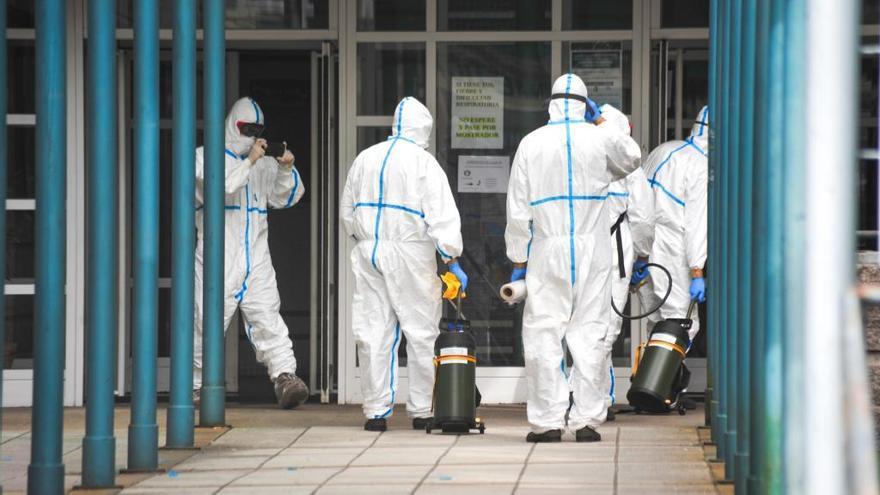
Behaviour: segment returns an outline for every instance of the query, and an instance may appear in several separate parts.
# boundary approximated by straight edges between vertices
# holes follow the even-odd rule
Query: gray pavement
[[[231,406],[228,411],[229,430],[198,429],[200,451],[161,451],[160,463],[167,471],[153,474],[120,476],[124,494],[174,493],[179,494],[293,494],[500,493],[606,494],[650,493],[717,494],[697,428],[702,422],[701,408],[685,416],[618,415],[618,420],[601,426],[602,443],[577,444],[569,432],[560,444],[528,444],[523,440],[528,430],[523,406],[492,406],[480,408],[488,427],[485,435],[458,436],[412,431],[403,411],[398,410],[386,433],[363,432],[360,411],[357,406],[309,405],[293,412],[264,407]],[[6,494],[25,489],[30,443],[28,410],[4,410],[1,480]],[[64,461],[67,467],[69,488],[79,483],[83,410],[70,408],[65,415]],[[127,409],[117,409],[117,467],[125,466]],[[164,442],[164,427],[160,420],[161,438]]]

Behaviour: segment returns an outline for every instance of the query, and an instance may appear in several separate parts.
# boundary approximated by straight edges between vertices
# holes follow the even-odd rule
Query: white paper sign
[[[573,50],[571,52],[571,71],[582,79],[587,87],[589,97],[599,105],[607,103],[619,109],[622,108],[623,85],[622,72],[622,54],[620,50]]]
[[[458,167],[458,193],[507,193],[510,169],[510,158],[506,156],[459,156]]]
[[[452,77],[451,128],[452,141],[451,148],[503,149],[504,77]]]

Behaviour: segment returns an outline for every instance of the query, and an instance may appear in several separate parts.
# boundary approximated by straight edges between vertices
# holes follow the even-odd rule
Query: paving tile
[[[316,493],[319,495],[350,495],[354,494],[361,495],[410,495],[415,487],[416,483],[408,484],[393,484],[371,485],[364,484],[346,485],[326,485],[320,488]]]
[[[253,472],[235,481],[231,486],[273,486],[296,485],[318,485],[324,482],[339,471],[339,468],[297,468],[292,467],[286,468],[261,469]]]
[[[281,447],[259,448],[241,448],[228,445],[215,445],[211,444],[202,449],[202,452],[209,453],[216,455],[222,455],[228,457],[271,457],[285,450]]]
[[[168,494],[171,490],[168,488],[129,488],[121,491],[121,495],[143,495]],[[203,487],[179,488],[175,487],[172,491],[176,494],[183,495],[211,495],[218,490],[216,487],[211,487],[207,488]]]
[[[586,485],[568,484],[563,485],[549,484],[530,484],[521,482],[515,491],[515,495],[544,495],[548,494],[557,495],[582,495],[586,494],[593,495],[611,495],[615,494],[613,485],[604,485],[590,484]]]
[[[523,464],[532,448],[531,444],[524,444],[508,445],[504,446],[492,445],[485,446],[481,445],[457,446],[452,447],[446,455],[440,460],[440,465],[455,464],[461,465],[474,464]]]
[[[673,465],[652,463],[620,463],[618,469],[618,479],[633,484],[648,484],[652,483],[663,484],[704,484],[713,483],[708,466],[702,462],[693,462],[691,463],[682,463]]]
[[[395,466],[420,465],[433,466],[437,461],[448,449],[448,447],[429,447],[417,448],[395,447],[371,447],[353,461],[351,466]]]
[[[621,429],[620,436],[620,444],[622,445],[684,445],[697,446],[701,445],[697,432],[695,428],[671,427],[627,427]]]
[[[241,486],[234,486],[226,487],[218,493],[224,495],[308,495],[312,493],[317,489],[319,485],[300,485],[296,486],[284,485],[276,486],[259,486],[258,490],[253,487]]]
[[[268,448],[277,447],[281,448],[286,447],[298,437],[303,432],[304,428],[233,428],[211,443],[212,446],[224,446],[246,448]]]
[[[550,444],[551,443],[537,444],[528,460],[529,464],[562,463],[591,463],[598,462],[602,463],[613,462],[616,448],[612,443],[585,443],[565,442]]]
[[[618,462],[623,463],[635,462],[642,463],[673,464],[687,462],[703,462],[705,461],[702,447],[685,446],[662,447],[648,446],[621,446],[618,456]]]
[[[404,447],[447,446],[452,445],[456,440],[458,436],[436,433],[428,435],[424,431],[408,430],[390,430],[383,433],[375,442],[375,447]]]
[[[206,454],[198,454],[175,466],[174,469],[178,471],[198,471],[255,469],[268,460],[268,457],[251,457],[229,456]]]
[[[335,476],[326,484],[331,485],[373,485],[396,484],[412,484],[414,487],[430,470],[432,466],[379,466],[373,467],[353,466],[346,469]]]
[[[344,448],[322,449],[298,448],[286,449],[270,460],[263,466],[266,468],[283,468],[294,467],[298,468],[307,467],[345,467],[357,456],[363,452],[364,448]]]
[[[349,447],[366,447],[372,444],[380,433],[364,431],[361,427],[312,427],[291,446],[297,448],[326,448]]]
[[[151,477],[135,485],[136,488],[158,488],[173,489],[196,487],[220,487],[247,473],[249,471],[236,471],[232,470],[222,471],[204,471],[182,472],[172,471]]]
[[[425,480],[423,484],[486,484],[515,483],[519,477],[522,470],[522,464],[502,464],[490,466],[472,465],[441,465],[436,467]]]
[[[425,484],[421,486],[415,492],[416,495],[459,495],[463,493],[472,493],[482,495],[511,495],[516,484],[510,483],[503,484],[494,484],[490,485],[484,484]]]
[[[620,495],[716,495],[717,493],[714,485],[710,484],[695,485],[691,486],[671,485],[663,485],[650,484],[646,485],[619,485],[617,493]]]
[[[591,484],[614,484],[614,463],[595,463],[569,464],[528,464],[521,478],[521,483],[526,484],[574,484],[578,485]]]

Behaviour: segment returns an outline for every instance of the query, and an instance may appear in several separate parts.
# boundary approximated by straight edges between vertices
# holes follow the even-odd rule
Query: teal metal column
[[[87,302],[88,308],[86,382],[86,432],[83,442],[82,473],[82,486],[89,488],[113,487],[115,480],[114,393],[115,379],[117,312],[117,174],[116,61],[116,0],[89,0],[88,5],[88,20],[89,32],[87,65],[89,99],[87,126],[89,143],[88,246],[88,265]]]
[[[767,254],[764,276],[766,283],[766,303],[763,378],[765,382],[762,399],[764,403],[762,414],[764,448],[761,466],[761,487],[764,493],[784,493],[786,473],[789,469],[784,460],[784,399],[785,393],[784,334],[786,314],[784,281],[787,274],[784,247],[784,234],[786,230],[784,216],[788,193],[783,181],[787,167],[786,163],[784,138],[789,116],[785,114],[785,46],[786,40],[783,1],[775,0],[770,5],[768,39],[766,129],[775,131],[772,136],[768,136],[766,155],[767,171],[766,194],[769,203],[766,216],[768,234],[766,238]],[[804,117],[800,114],[791,117]]]
[[[158,428],[156,414],[156,399],[158,283],[159,146],[158,79],[159,60],[158,5],[157,0],[134,0],[134,130],[133,211],[132,254],[133,291],[132,300],[132,388],[131,421],[129,428],[128,467],[129,471],[155,471],[158,467]]]
[[[741,0],[741,68],[739,76],[739,162],[738,171],[739,195],[737,201],[739,208],[739,222],[737,236],[740,273],[738,277],[737,298],[738,303],[737,356],[738,381],[737,398],[737,435],[735,459],[735,487],[738,494],[748,494],[749,452],[749,431],[751,363],[750,357],[752,300],[754,296],[751,276],[752,258],[753,173],[754,167],[754,118],[758,113],[754,106],[755,50],[755,20],[756,0]]]
[[[714,134],[717,145],[717,151],[712,151],[717,155],[718,173],[718,212],[716,229],[717,235],[718,258],[716,262],[718,267],[718,292],[713,296],[718,310],[715,348],[718,357],[715,395],[718,399],[713,424],[713,435],[716,445],[716,457],[720,460],[724,459],[727,417],[727,384],[730,373],[726,342],[728,327],[727,315],[729,310],[727,291],[729,284],[727,259],[729,254],[726,231],[729,210],[727,141],[728,113],[726,106],[729,91],[727,81],[729,70],[729,40],[731,17],[729,13],[729,2],[725,0],[716,0],[718,3],[720,32],[718,41],[719,49],[719,70],[716,108],[712,110],[714,117],[710,124],[710,129],[714,127]]]
[[[737,368],[739,361],[738,334],[743,329],[740,314],[741,307],[737,292],[740,282],[740,251],[737,243],[740,217],[739,193],[741,185],[738,172],[741,166],[740,140],[741,90],[740,80],[741,62],[741,33],[742,27],[741,10],[742,0],[731,0],[732,27],[730,40],[731,54],[730,74],[728,81],[731,87],[727,105],[730,114],[729,139],[730,146],[726,151],[729,158],[729,193],[730,214],[727,230],[731,253],[728,260],[729,300],[729,323],[726,342],[728,347],[730,372],[727,393],[728,398],[725,461],[725,479],[735,480],[735,461],[738,421],[738,388],[742,370]]]
[[[194,209],[186,206],[194,205],[195,189],[194,158],[196,127],[196,0],[177,0],[174,9],[173,52],[173,103],[174,107],[172,204],[179,206],[173,209],[172,228],[172,332],[170,402],[167,413],[167,431],[166,446],[170,448],[188,448],[194,446],[194,409],[192,400],[193,378],[194,253],[195,239]]]
[[[784,18],[780,21],[784,26],[784,72],[780,79],[784,85],[782,93],[784,123],[780,127],[784,144],[783,154],[784,214],[782,220],[784,239],[783,259],[785,266],[782,288],[784,324],[782,338],[784,371],[783,400],[783,462],[785,466],[784,488],[790,493],[805,493],[803,482],[806,476],[804,462],[804,437],[810,433],[803,429],[806,413],[803,409],[805,385],[803,381],[804,365],[804,342],[802,337],[805,326],[804,315],[806,257],[804,250],[806,243],[806,227],[805,139],[806,51],[806,4],[801,1],[782,1]]]
[[[204,139],[205,167],[204,259],[203,348],[203,383],[201,391],[200,426],[225,426],[224,333],[223,303],[224,273],[224,210],[225,178],[224,135],[225,59],[224,2],[218,0],[204,2],[204,104],[205,128]]]
[[[750,385],[751,407],[749,411],[749,475],[746,483],[747,493],[763,493],[762,481],[763,467],[765,460],[765,438],[764,411],[766,404],[764,393],[765,379],[764,338],[766,333],[767,301],[767,281],[764,274],[768,271],[768,250],[775,248],[769,238],[774,234],[767,230],[771,198],[767,194],[769,163],[767,159],[768,141],[771,135],[768,119],[769,31],[770,1],[756,2],[755,21],[755,95],[753,109],[754,163],[753,186],[754,202],[752,236],[754,241],[752,245],[753,258],[751,266],[752,298],[750,355]]]
[[[36,128],[36,151],[35,273],[34,354],[31,458],[28,470],[28,494],[62,494],[64,490],[64,467],[62,461],[63,401],[65,330],[66,220],[65,216],[66,190],[66,4],[66,0],[37,0],[35,4]]]
[[[7,106],[7,51],[6,28],[6,0],[0,0],[0,150],[7,150],[7,126],[6,122]],[[5,205],[7,192],[7,158],[6,153],[0,153],[0,205]],[[0,303],[0,356],[5,356],[5,297]],[[6,242],[4,237],[0,245],[0,281],[5,281]],[[0,231],[5,237],[6,229],[6,211],[3,207],[0,211]],[[2,402],[3,390],[3,368],[0,364],[0,402]],[[0,433],[2,433],[2,404],[0,404]],[[0,494],[2,494],[2,485],[0,485]]]
[[[709,144],[708,148],[709,156],[708,211],[708,234],[707,280],[709,294],[707,308],[707,322],[705,330],[708,343],[707,364],[707,382],[705,416],[705,425],[712,427],[714,410],[717,405],[717,399],[715,395],[715,384],[717,356],[714,350],[714,345],[717,339],[717,300],[711,295],[718,290],[717,254],[717,235],[715,227],[718,223],[715,218],[717,214],[717,175],[716,142],[714,136],[714,117],[712,110],[716,107],[717,61],[718,39],[718,8],[717,1],[713,0],[710,3],[710,43],[709,76]]]

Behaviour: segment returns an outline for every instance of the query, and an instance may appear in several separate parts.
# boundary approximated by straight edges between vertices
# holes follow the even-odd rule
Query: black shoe
[[[429,425],[433,422],[433,417],[428,417],[426,418],[413,418],[412,423],[413,430],[422,430],[422,431],[426,430]]]
[[[386,419],[382,418],[374,418],[366,421],[364,425],[364,430],[368,431],[381,432],[385,432],[387,429],[387,423]]]
[[[279,407],[283,409],[291,409],[297,407],[306,401],[309,395],[309,390],[307,385],[298,377],[291,373],[282,373],[274,380],[274,390]]]
[[[588,426],[586,426],[576,431],[576,442],[596,442],[601,440],[601,435],[594,429]]]
[[[561,438],[562,434],[561,430],[557,429],[553,429],[542,433],[538,433],[532,432],[528,433],[526,440],[527,442],[538,443],[552,443],[561,442]]]
[[[606,417],[606,421],[615,421],[616,417],[616,413],[615,413],[614,409],[610,408],[607,409]]]

